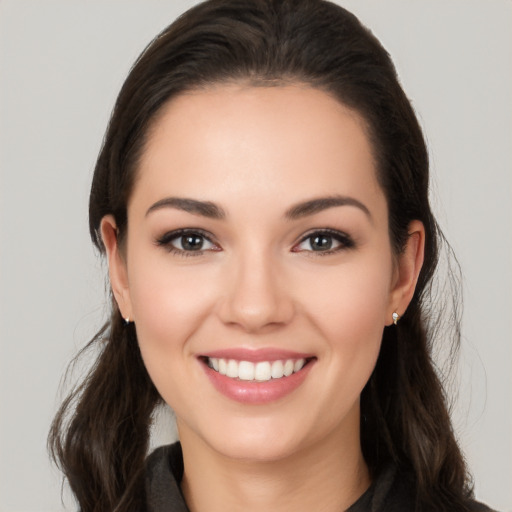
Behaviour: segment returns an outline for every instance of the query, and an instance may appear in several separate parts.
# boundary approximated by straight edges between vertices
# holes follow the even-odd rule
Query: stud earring
[[[125,325],[129,325],[131,321],[129,316],[124,318]]]
[[[392,313],[392,317],[394,325],[397,325],[400,318],[400,316],[396,311]]]

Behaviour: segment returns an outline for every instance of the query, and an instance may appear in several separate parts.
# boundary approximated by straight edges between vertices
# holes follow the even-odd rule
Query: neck
[[[304,512],[314,510],[338,512],[349,508],[364,492],[370,484],[369,474],[361,452],[357,429],[356,439],[341,439],[335,435],[330,439],[325,439],[290,456],[270,461],[252,461],[227,458],[212,449],[192,432],[181,433],[185,470],[182,482],[182,490],[191,512],[224,512],[228,510],[243,510],[249,512],[265,510],[276,512],[287,511]]]

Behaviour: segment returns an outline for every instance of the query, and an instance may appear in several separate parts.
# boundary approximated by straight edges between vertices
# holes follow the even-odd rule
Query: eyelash
[[[315,256],[327,256],[345,250],[354,248],[355,246],[354,240],[347,234],[340,231],[329,229],[322,229],[313,231],[305,235],[292,249],[293,252],[308,252]],[[303,250],[298,249],[299,246],[308,240],[311,240],[316,237],[322,237],[334,239],[335,241],[339,243],[339,246],[334,248],[323,251]]]
[[[155,244],[164,248],[169,252],[176,255],[184,257],[194,257],[203,255],[205,251],[211,250],[216,251],[220,250],[220,248],[214,249],[184,250],[176,247],[171,243],[181,237],[192,236],[201,237],[204,241],[208,242],[218,248],[218,246],[212,239],[211,235],[200,229],[181,229],[169,232],[158,238]]]
[[[221,250],[219,246],[212,240],[212,236],[206,232],[200,229],[180,229],[166,233],[155,241],[156,245],[164,248],[169,252],[176,255],[184,257],[190,257],[201,256],[207,251],[212,251],[216,252]],[[292,252],[305,252],[317,256],[325,256],[356,247],[351,237],[345,233],[336,230],[328,229],[313,230],[307,234],[296,244],[292,248]],[[213,245],[215,249],[184,250],[176,247],[171,243],[181,237],[187,236],[196,236]],[[299,245],[316,237],[322,237],[334,239],[340,245],[332,249],[316,251],[312,250],[299,249]]]

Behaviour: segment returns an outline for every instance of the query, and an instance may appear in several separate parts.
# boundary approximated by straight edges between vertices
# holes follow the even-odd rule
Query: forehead
[[[281,190],[282,198],[301,199],[308,195],[347,194],[382,194],[376,179],[374,160],[364,121],[359,115],[325,92],[306,86],[255,87],[239,85],[223,85],[180,95],[169,102],[160,113],[151,130],[140,162],[137,188],[141,188],[155,200],[163,194],[188,196],[222,201],[234,196],[245,196],[249,199],[269,194],[273,190]],[[302,197],[291,198],[294,194]]]

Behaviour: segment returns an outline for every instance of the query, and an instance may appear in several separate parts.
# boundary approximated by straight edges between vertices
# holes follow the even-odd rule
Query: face
[[[300,86],[257,88],[232,85],[181,95],[167,104],[148,140],[128,207],[128,231],[123,249],[118,251],[113,218],[105,218],[101,227],[108,251],[112,285],[122,313],[134,321],[145,365],[159,392],[176,413],[181,439],[194,439],[215,452],[234,458],[276,460],[326,442],[339,448],[359,442],[359,396],[376,363],[384,327],[392,322],[392,312],[405,310],[416,271],[393,256],[389,237],[386,199],[376,179],[371,148],[361,118],[324,92]]]

